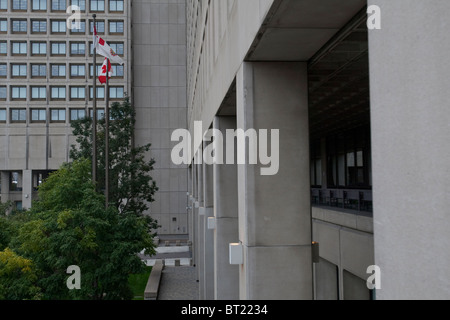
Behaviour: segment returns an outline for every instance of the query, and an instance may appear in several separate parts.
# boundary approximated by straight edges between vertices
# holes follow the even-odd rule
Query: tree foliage
[[[153,159],[146,159],[146,155],[150,149],[151,144],[140,146],[133,146],[133,138],[135,126],[135,112],[127,96],[121,104],[117,102],[111,105],[110,116],[111,120],[109,127],[110,133],[109,146],[110,190],[109,194],[110,202],[121,212],[141,214],[149,209],[149,203],[154,202],[154,194],[158,189],[150,174],[155,163]],[[92,158],[92,119],[88,117],[81,120],[72,122],[73,133],[77,138],[78,146],[72,146],[70,155],[73,160],[88,159]],[[105,189],[105,118],[99,120],[97,135],[98,161],[98,190]]]
[[[90,160],[80,160],[64,166],[50,176],[39,190],[40,201],[31,208],[30,220],[22,225],[18,233],[16,244],[17,252],[32,260],[39,270],[37,282],[45,299],[130,299],[132,294],[128,284],[128,274],[141,272],[145,266],[136,254],[145,249],[149,255],[155,253],[151,234],[149,232],[149,221],[147,217],[141,216],[121,214],[113,207],[105,209],[104,196],[96,192],[90,178]],[[67,268],[72,265],[78,265],[81,270],[81,290],[69,290],[66,285]]]

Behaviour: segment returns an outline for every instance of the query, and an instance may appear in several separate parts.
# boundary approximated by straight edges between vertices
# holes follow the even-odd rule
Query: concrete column
[[[6,171],[2,171],[0,172],[1,186],[1,201],[4,203],[8,201],[9,200],[10,184],[10,172]]]
[[[214,164],[214,213],[215,219],[214,250],[215,300],[239,300],[239,266],[229,264],[229,244],[239,242],[238,221],[238,204],[236,155],[234,164]],[[214,121],[214,128],[221,131],[224,138],[223,142],[224,146],[234,141],[226,141],[226,129],[236,130],[236,117],[216,117]],[[226,148],[224,148],[223,153],[224,158],[226,158]]]
[[[203,280],[204,296],[205,300],[214,300],[214,231],[208,228],[208,219],[214,216],[213,203],[213,192],[214,188],[213,181],[213,166],[205,163],[203,165],[203,173],[204,211],[203,231],[204,233],[203,239],[204,265]],[[209,143],[204,143],[205,147]]]
[[[312,299],[311,219],[310,194],[308,106],[307,68],[306,63],[256,63],[244,62],[237,75],[237,127],[241,129],[279,129],[279,145],[273,145],[268,148],[274,154],[279,147],[279,172],[275,175],[261,176],[260,168],[265,166],[249,164],[247,155],[247,164],[238,164],[238,188],[239,234],[244,250],[244,263],[240,269],[240,299],[260,299]],[[257,147],[251,144],[250,148]]]
[[[198,211],[197,230],[197,267],[199,283],[199,300],[205,300],[205,285],[204,281],[205,265],[205,252],[204,248],[205,234],[205,219],[204,196],[203,164],[202,156],[203,148],[199,148],[197,155],[197,173],[198,185],[197,198],[198,206],[197,213]]]
[[[448,77],[450,73],[450,47],[449,20],[450,2],[445,0],[428,1],[414,0],[368,0],[369,5],[378,5],[381,10],[381,30],[369,30],[369,37],[372,149],[373,161],[372,170],[373,180],[375,263],[381,269],[381,289],[376,292],[377,299],[450,299],[450,279],[448,275],[450,260],[450,221],[449,217],[450,199],[450,123]]]
[[[24,210],[29,209],[31,208],[32,202],[33,182],[32,170],[23,170],[22,175],[22,206]]]

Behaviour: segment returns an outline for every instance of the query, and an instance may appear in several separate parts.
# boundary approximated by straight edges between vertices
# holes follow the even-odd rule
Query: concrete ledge
[[[157,300],[162,272],[164,265],[163,260],[157,260],[152,268],[152,269],[144,294],[144,300]]]

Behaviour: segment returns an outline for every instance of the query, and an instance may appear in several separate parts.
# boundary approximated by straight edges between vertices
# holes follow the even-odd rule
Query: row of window
[[[67,88],[64,86],[51,86],[48,91],[47,86],[30,86],[29,92],[32,100],[46,100],[49,95],[51,100],[66,100],[67,96],[66,92]],[[26,86],[10,86],[10,90],[11,100],[26,100],[28,91]],[[86,87],[82,86],[70,86],[69,89],[70,100],[82,100],[86,99]],[[111,86],[109,89],[109,99],[120,99],[124,98],[124,87],[118,86]],[[97,88],[97,99],[105,99],[105,87],[99,86]],[[7,100],[7,91],[6,86],[0,86],[0,100]],[[93,87],[89,86],[89,99],[93,99]]]
[[[28,41],[11,41],[11,55],[27,55],[29,49],[32,55],[38,55],[42,56],[47,55],[48,51],[48,46],[47,42],[43,41],[30,41],[30,48],[28,48]],[[83,56],[86,54],[86,42],[70,42],[69,45],[70,55]],[[50,55],[66,55],[67,49],[66,50],[67,44],[66,42],[52,41],[50,44]],[[114,52],[119,55],[124,56],[124,42],[112,42],[108,43]],[[8,45],[7,41],[0,41],[0,55],[6,55],[8,51]],[[89,54],[92,55],[92,41],[89,44]]]
[[[38,108],[27,109],[21,108],[9,108],[9,119],[10,123],[27,123],[27,115],[31,122],[37,123],[41,122],[45,122],[49,120],[54,123],[65,123],[67,119],[67,110],[64,108],[50,108],[52,109]],[[74,121],[82,119],[86,117],[86,110],[79,108],[69,109],[69,121]],[[8,109],[0,109],[0,123],[6,123],[8,116]],[[97,118],[102,119],[105,114],[104,109],[99,108],[97,111]],[[90,116],[92,117],[93,112],[90,108]]]
[[[30,0],[31,3],[30,6],[33,11],[47,11],[47,8],[49,8],[53,11],[65,11],[69,5],[78,6],[81,11],[86,11],[86,0],[40,0]],[[89,0],[89,8],[91,12],[105,12],[106,6],[104,5],[108,4],[108,8],[109,12],[124,12],[124,0]],[[11,10],[24,11],[28,10],[28,0],[0,0],[0,10],[8,10],[8,2],[12,3],[11,4]]]
[[[31,63],[29,68],[26,63],[10,63],[10,77],[13,78],[17,77],[20,78],[27,77],[29,72],[31,77],[40,78],[47,77],[47,73],[52,78],[65,78],[67,74],[74,78],[81,78],[86,76],[86,64],[69,64],[69,68],[64,64],[49,64],[49,72],[47,72],[47,64],[35,63]],[[123,78],[124,74],[124,67],[120,65],[112,65],[112,77]],[[6,63],[0,63],[0,78],[6,78],[7,76],[8,68]],[[89,64],[90,71],[89,76],[93,78],[93,65]],[[97,64],[97,75],[101,74],[101,64]]]
[[[37,33],[42,34],[47,33],[48,26],[49,24],[51,33],[66,33],[67,29],[67,24],[66,20],[52,20],[48,23],[47,19],[30,19],[30,29],[31,33]],[[10,19],[11,33],[27,33],[28,27],[28,19]],[[108,30],[110,35],[119,34],[124,34],[124,20],[108,20]],[[86,20],[80,20],[76,26],[74,20],[71,30],[70,28],[71,33],[84,34],[86,33]],[[8,33],[8,22],[6,18],[2,18],[0,21],[0,33]],[[96,21],[97,34],[105,34],[105,21],[101,20],[102,21]],[[90,24],[90,34],[93,34],[93,22],[91,19]]]

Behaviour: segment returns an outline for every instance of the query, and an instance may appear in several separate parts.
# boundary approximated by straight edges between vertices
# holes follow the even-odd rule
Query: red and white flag
[[[114,52],[110,46],[100,37],[97,35],[97,31],[95,25],[94,28],[94,32],[93,47],[96,52],[101,55],[107,58],[111,61],[118,64],[123,65],[124,62],[122,58]]]
[[[101,69],[99,77],[98,76],[100,83],[104,84],[105,82],[106,84],[106,76],[108,72],[108,79],[110,79],[113,73],[111,69],[111,64],[107,57],[105,58]]]

